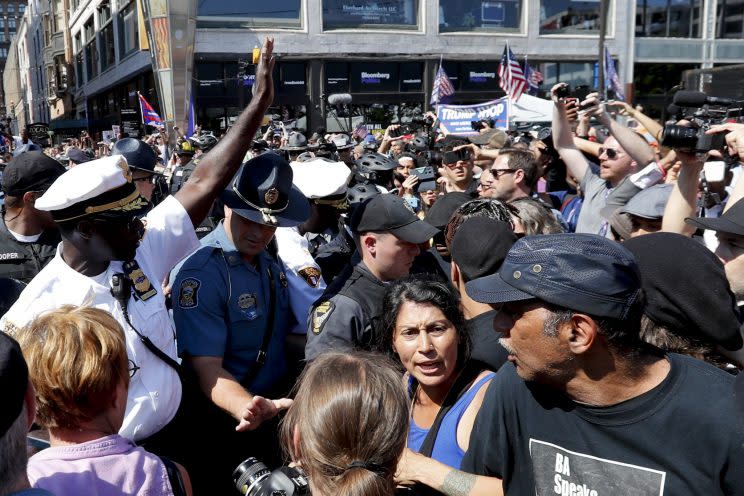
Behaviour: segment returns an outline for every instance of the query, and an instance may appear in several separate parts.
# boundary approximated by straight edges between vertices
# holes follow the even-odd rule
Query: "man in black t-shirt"
[[[461,465],[463,472],[427,464],[416,455],[405,454],[403,475],[424,474],[417,479],[449,495],[514,494],[603,496],[608,495],[744,495],[744,431],[735,424],[733,376],[700,361],[675,354],[667,354],[640,342],[640,322],[643,306],[640,275],[632,254],[620,245],[598,236],[581,234],[556,234],[523,238],[514,245],[498,273],[471,281],[465,286],[470,297],[499,309],[493,328],[503,333],[502,343],[515,367],[504,366],[490,385],[472,431],[469,447]]]

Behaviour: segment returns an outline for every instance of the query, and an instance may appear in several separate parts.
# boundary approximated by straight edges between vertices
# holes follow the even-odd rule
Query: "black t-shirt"
[[[466,321],[471,337],[471,359],[479,361],[487,365],[490,370],[496,371],[507,362],[508,353],[498,341],[503,335],[494,329],[493,322],[496,311],[491,310]]]
[[[633,399],[608,407],[596,408],[579,405],[553,389],[521,380],[514,367],[503,366],[490,385],[472,431],[469,450],[462,461],[462,469],[467,472],[502,478],[505,494],[524,495],[604,496],[609,495],[744,495],[744,430],[736,425],[732,376],[699,360],[670,353],[671,371],[659,386]]]

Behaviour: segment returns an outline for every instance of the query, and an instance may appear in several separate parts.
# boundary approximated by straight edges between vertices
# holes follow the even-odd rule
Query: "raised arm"
[[[697,213],[697,197],[699,189],[699,177],[704,163],[693,154],[676,151],[676,156],[682,163],[677,181],[671,193],[665,209],[662,224],[662,231],[679,233],[690,237],[695,231],[695,227],[686,223],[684,218],[695,217]]]
[[[727,123],[719,125],[712,126],[705,134],[712,134],[729,131],[725,138],[729,154],[733,156],[738,156],[739,162],[744,162],[744,124],[734,123]],[[733,189],[726,204],[724,211],[725,212],[738,201],[744,197],[744,180],[740,177]]]
[[[567,117],[566,107],[563,101],[556,96],[555,91],[561,87],[565,86],[565,83],[559,83],[551,88],[551,93],[554,104],[552,127],[552,134],[554,138],[554,145],[560,156],[566,165],[569,173],[580,181],[585,176],[589,166],[581,151],[576,148],[574,142],[570,124]]]
[[[262,121],[265,112],[273,100],[274,93],[272,71],[275,61],[273,54],[273,38],[267,38],[264,43],[256,73],[256,78],[254,87],[255,93],[249,104],[226,135],[210,152],[205,155],[188,180],[178,192],[175,197],[185,208],[195,226],[199,225],[207,215],[213,202],[225,188],[240,166],[256,132]]]
[[[635,119],[655,138],[659,141],[661,141],[661,134],[663,127],[660,123],[631,106],[628,102],[612,100],[608,102],[608,105],[616,106],[620,108],[620,112],[624,115],[626,115]]]
[[[605,104],[600,101],[596,92],[588,95],[586,99],[581,102],[582,107],[589,107],[586,112],[590,115],[594,115],[601,123],[607,127],[610,133],[618,142],[625,151],[637,164],[639,170],[656,159],[653,149],[648,144],[645,139],[634,131],[612,119],[606,111]]]

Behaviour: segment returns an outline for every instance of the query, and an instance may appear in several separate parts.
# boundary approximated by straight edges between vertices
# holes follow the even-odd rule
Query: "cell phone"
[[[559,88],[555,90],[555,96],[560,99],[568,99],[571,93],[571,90],[570,85],[566,84],[566,85]]]

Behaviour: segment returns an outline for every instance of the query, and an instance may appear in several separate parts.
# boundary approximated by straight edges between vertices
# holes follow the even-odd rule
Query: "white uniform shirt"
[[[42,312],[54,309],[66,304],[87,305],[109,311],[125,330],[128,356],[139,368],[130,382],[125,417],[119,434],[135,441],[141,440],[158,432],[173,418],[179,406],[182,394],[180,381],[175,371],[144,346],[136,334],[125,321],[120,305],[110,293],[110,281],[113,274],[122,271],[122,262],[111,262],[105,273],[92,277],[84,276],[67,265],[61,258],[61,243],[55,257],[30,283],[16,302],[0,321],[0,327],[12,334],[13,327],[21,328]],[[172,267],[199,246],[191,221],[185,209],[174,197],[169,196],[147,215],[146,231],[135,257],[140,267],[157,291],[156,295],[145,301],[137,300],[131,295],[128,305],[130,320],[140,333],[150,338],[154,345],[173,358],[177,357],[174,330],[166,308],[161,283]]]
[[[320,268],[313,258],[309,251],[308,242],[299,232],[298,227],[279,227],[275,233],[279,256],[285,268],[289,289],[290,305],[297,322],[291,332],[295,334],[305,334],[307,330],[307,317],[314,302],[322,296],[326,288],[326,284],[322,277]],[[313,276],[317,273],[317,277]]]

